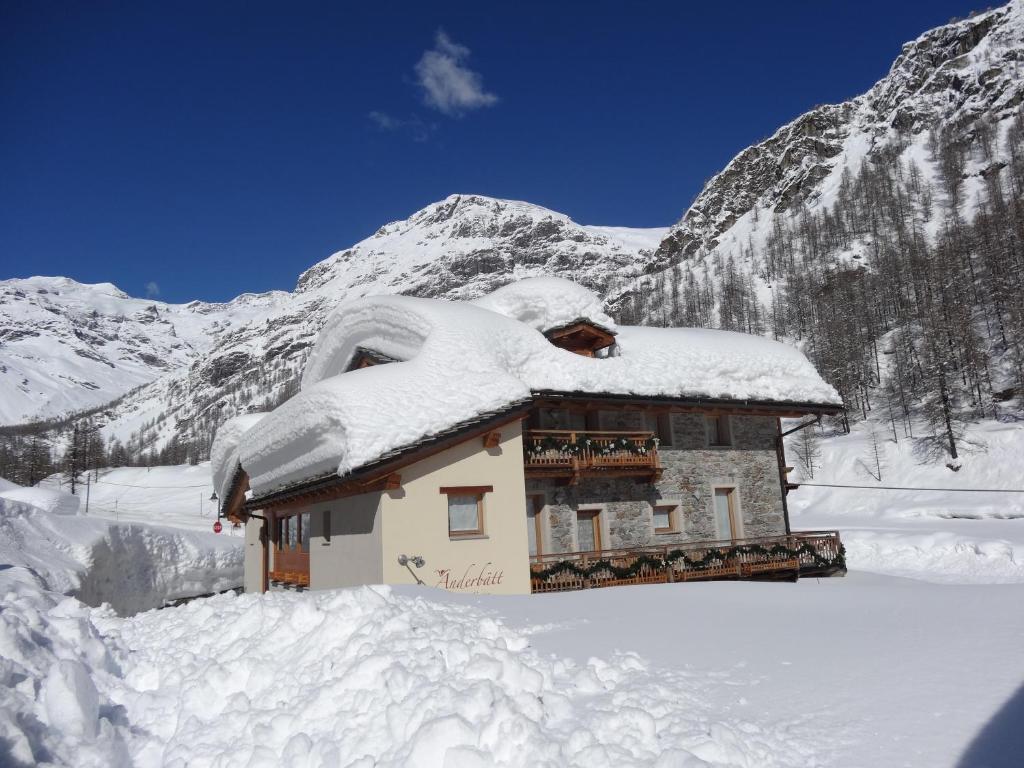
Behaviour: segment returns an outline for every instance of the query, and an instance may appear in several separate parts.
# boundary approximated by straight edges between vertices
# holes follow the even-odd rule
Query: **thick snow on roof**
[[[236,416],[226,421],[218,428],[211,449],[211,462],[214,488],[222,503],[226,503],[230,483],[239,464],[239,444],[243,435],[263,418],[267,413],[258,412]]]
[[[578,318],[585,308],[591,320],[612,325],[607,317],[593,317],[598,298],[568,280],[541,278],[522,281],[491,303],[525,322],[487,308],[487,300],[469,303],[396,296],[367,297],[343,304],[329,317],[308,360],[300,393],[254,426],[240,439],[239,456],[257,496],[309,478],[335,473],[343,475],[387,454],[476,417],[509,407],[543,390],[642,396],[839,404],[840,398],[796,348],[760,337],[715,330],[618,327],[618,354],[608,358],[587,358],[554,346],[536,329]],[[344,373],[359,348],[368,348],[402,361]],[[536,283],[536,304],[527,299]]]
[[[509,284],[471,302],[475,305],[519,321],[542,332],[565,326],[580,319],[585,319],[610,330],[616,330],[615,322],[604,312],[603,303],[597,295],[582,286],[564,279],[553,277],[537,277]]]

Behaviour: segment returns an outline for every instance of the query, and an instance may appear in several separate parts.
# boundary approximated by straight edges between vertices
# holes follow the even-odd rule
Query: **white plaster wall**
[[[380,493],[369,493],[309,506],[311,527],[310,552],[310,584],[312,589],[324,589],[383,583],[382,558]],[[329,530],[330,536],[325,535],[325,514],[330,515]]]
[[[245,592],[260,592],[262,588],[262,548],[260,540],[260,536],[264,522],[262,520],[250,517],[245,524],[244,563],[244,569],[243,588]]]
[[[412,570],[426,585],[458,591],[500,594],[525,594],[530,592],[525,489],[522,447],[522,424],[517,422],[500,427],[501,439],[499,445],[491,450],[483,448],[482,438],[477,437],[402,469],[402,489],[381,496],[384,583],[393,584],[415,584],[413,573],[398,563],[399,554],[422,556],[426,561],[424,568]],[[448,531],[447,496],[439,492],[441,487],[493,485],[493,491],[484,496],[484,535],[478,538],[450,539]],[[472,583],[481,576],[497,583],[485,585]],[[469,586],[458,584],[469,580]]]

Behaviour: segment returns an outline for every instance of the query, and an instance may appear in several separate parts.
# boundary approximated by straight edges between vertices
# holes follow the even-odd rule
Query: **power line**
[[[137,485],[118,483],[100,479],[93,484],[104,484],[121,487],[148,489],[160,489],[173,490],[193,488],[206,488],[212,486],[212,482],[196,485],[174,486]]]
[[[891,486],[877,486],[855,485],[812,483],[799,482],[795,484],[802,486],[842,488],[876,490],[896,490],[919,491],[964,492],[1005,493],[1024,493],[1024,489],[991,489],[969,488],[923,488]]]

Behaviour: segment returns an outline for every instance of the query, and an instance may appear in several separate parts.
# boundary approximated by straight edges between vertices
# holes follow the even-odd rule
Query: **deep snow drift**
[[[159,606],[168,600],[226,590],[242,584],[242,538],[154,525],[111,521],[80,514],[78,497],[53,489],[21,488],[6,482],[0,492],[0,589],[14,581],[52,592],[73,595],[92,605],[108,602],[120,613],[130,613]]]

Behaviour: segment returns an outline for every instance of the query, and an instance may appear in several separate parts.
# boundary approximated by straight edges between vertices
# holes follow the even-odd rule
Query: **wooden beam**
[[[501,438],[501,431],[493,430],[484,435],[482,439],[484,448],[487,449],[491,449],[495,448],[500,444]]]
[[[493,485],[485,486],[467,486],[441,487],[439,490],[442,495],[473,495],[493,492]]]

